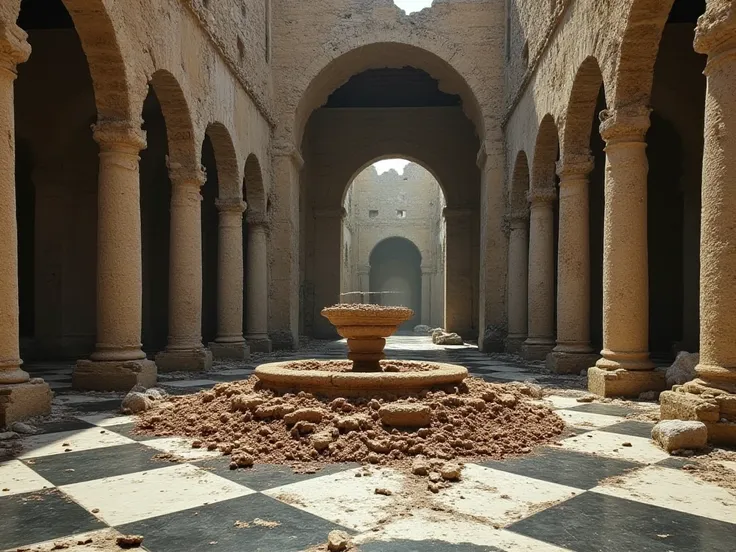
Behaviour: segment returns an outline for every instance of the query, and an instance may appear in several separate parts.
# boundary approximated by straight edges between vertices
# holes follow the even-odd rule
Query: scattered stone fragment
[[[10,426],[10,430],[20,434],[34,434],[38,431],[35,427],[29,424],[21,422],[15,422]]]
[[[432,412],[428,405],[417,403],[391,403],[381,407],[378,412],[382,423],[394,427],[425,427],[430,425],[432,416]]]
[[[154,403],[153,400],[143,393],[135,391],[131,391],[124,398],[121,405],[121,409],[124,414],[137,414],[151,409]]]
[[[440,489],[440,487],[438,483],[434,482],[429,482],[428,485],[428,490],[429,490],[434,493],[438,493]]]
[[[426,458],[422,455],[418,455],[413,461],[411,470],[413,474],[423,476],[425,476],[429,473],[430,465]]]
[[[455,333],[448,333],[441,331],[439,332],[435,330],[432,335],[432,340],[434,344],[441,345],[463,345],[464,343],[462,338],[459,334]]]
[[[292,425],[302,421],[316,423],[320,423],[323,417],[323,413],[321,410],[314,408],[304,408],[293,411],[283,417],[284,421],[287,425]]]
[[[632,447],[632,443],[628,442],[625,442],[621,444],[623,445],[621,446],[626,447]]]
[[[374,492],[374,493],[379,495],[390,496],[393,494],[391,490],[384,488],[376,488]]]
[[[594,401],[598,398],[596,395],[592,394],[588,394],[577,398],[576,401],[580,403],[590,403]]]
[[[126,549],[140,547],[143,541],[144,537],[140,535],[123,535],[116,538],[116,544],[122,548]]]
[[[351,545],[350,537],[346,532],[338,530],[332,530],[328,535],[328,552],[343,552],[347,550]]]
[[[166,399],[169,395],[166,391],[160,388],[150,388],[145,391],[145,395],[154,401]]]
[[[652,430],[652,439],[661,447],[666,451],[671,453],[676,450],[681,449],[686,449],[695,450],[707,447],[707,428],[704,423],[697,421],[667,420],[663,420],[656,424]]]
[[[442,475],[438,472],[434,472],[434,471],[429,473],[429,478],[430,482],[437,483],[441,481],[442,479]]]
[[[461,472],[462,468],[459,464],[448,462],[441,467],[440,473],[442,478],[449,481],[455,481],[459,480],[461,476]]]
[[[659,395],[660,394],[656,391],[651,391],[642,392],[639,396],[639,400],[646,401],[656,401]]]
[[[696,375],[695,368],[699,361],[699,353],[690,353],[682,351],[678,353],[674,362],[666,371],[665,376],[668,389],[674,385],[681,385],[695,379]]]
[[[0,441],[3,441],[17,438],[18,434],[16,432],[12,431],[8,431],[4,432],[0,432]]]
[[[421,324],[419,324],[413,328],[413,332],[418,335],[427,335],[433,331],[429,326]]]
[[[311,440],[312,444],[317,451],[321,451],[327,448],[333,440],[332,433],[327,431],[322,431],[311,436]]]

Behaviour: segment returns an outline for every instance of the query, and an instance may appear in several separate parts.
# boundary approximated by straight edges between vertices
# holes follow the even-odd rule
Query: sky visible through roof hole
[[[394,0],[394,4],[400,8],[408,14],[418,11],[431,6],[433,0]]]
[[[404,168],[411,162],[404,159],[396,158],[394,159],[385,159],[377,162],[373,164],[378,174],[381,174],[388,171],[393,170],[400,174],[403,174]]]

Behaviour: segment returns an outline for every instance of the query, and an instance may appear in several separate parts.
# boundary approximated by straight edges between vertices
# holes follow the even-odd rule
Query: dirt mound
[[[284,364],[283,368],[299,371],[313,371],[346,372],[353,371],[353,362],[349,360],[320,360],[311,359],[296,361]],[[382,371],[387,372],[418,372],[429,371],[438,369],[438,365],[430,363],[414,361],[383,360],[379,362]]]
[[[250,467],[254,462],[297,465],[305,463],[362,462],[385,465],[408,464],[418,455],[445,460],[499,459],[511,455],[530,452],[532,447],[552,440],[562,432],[565,422],[547,407],[529,401],[531,390],[519,385],[492,384],[472,377],[451,392],[423,392],[416,395],[376,399],[354,398],[321,399],[307,393],[277,395],[270,391],[256,389],[257,377],[246,380],[219,384],[211,390],[192,395],[175,397],[159,408],[142,414],[137,426],[138,431],[159,436],[178,435],[197,439],[192,446],[221,451],[232,458],[231,468]],[[393,427],[383,424],[378,410],[391,403],[425,405],[431,412],[429,425],[418,429]]]

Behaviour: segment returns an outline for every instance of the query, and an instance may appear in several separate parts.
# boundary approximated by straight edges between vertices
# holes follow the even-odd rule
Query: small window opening
[[[398,218],[406,218],[406,211],[404,210],[397,210],[396,213]]]
[[[369,210],[369,218],[376,218],[378,215],[378,210]]]

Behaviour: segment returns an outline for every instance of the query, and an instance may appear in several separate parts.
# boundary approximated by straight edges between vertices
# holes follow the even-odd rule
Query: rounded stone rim
[[[306,391],[315,388],[338,391],[343,390],[383,390],[388,391],[415,390],[460,383],[468,376],[468,370],[463,366],[445,363],[425,362],[438,368],[434,370],[411,372],[341,372],[317,370],[295,370],[283,367],[295,361],[284,361],[264,364],[256,367],[254,374],[266,388],[300,388]]]

